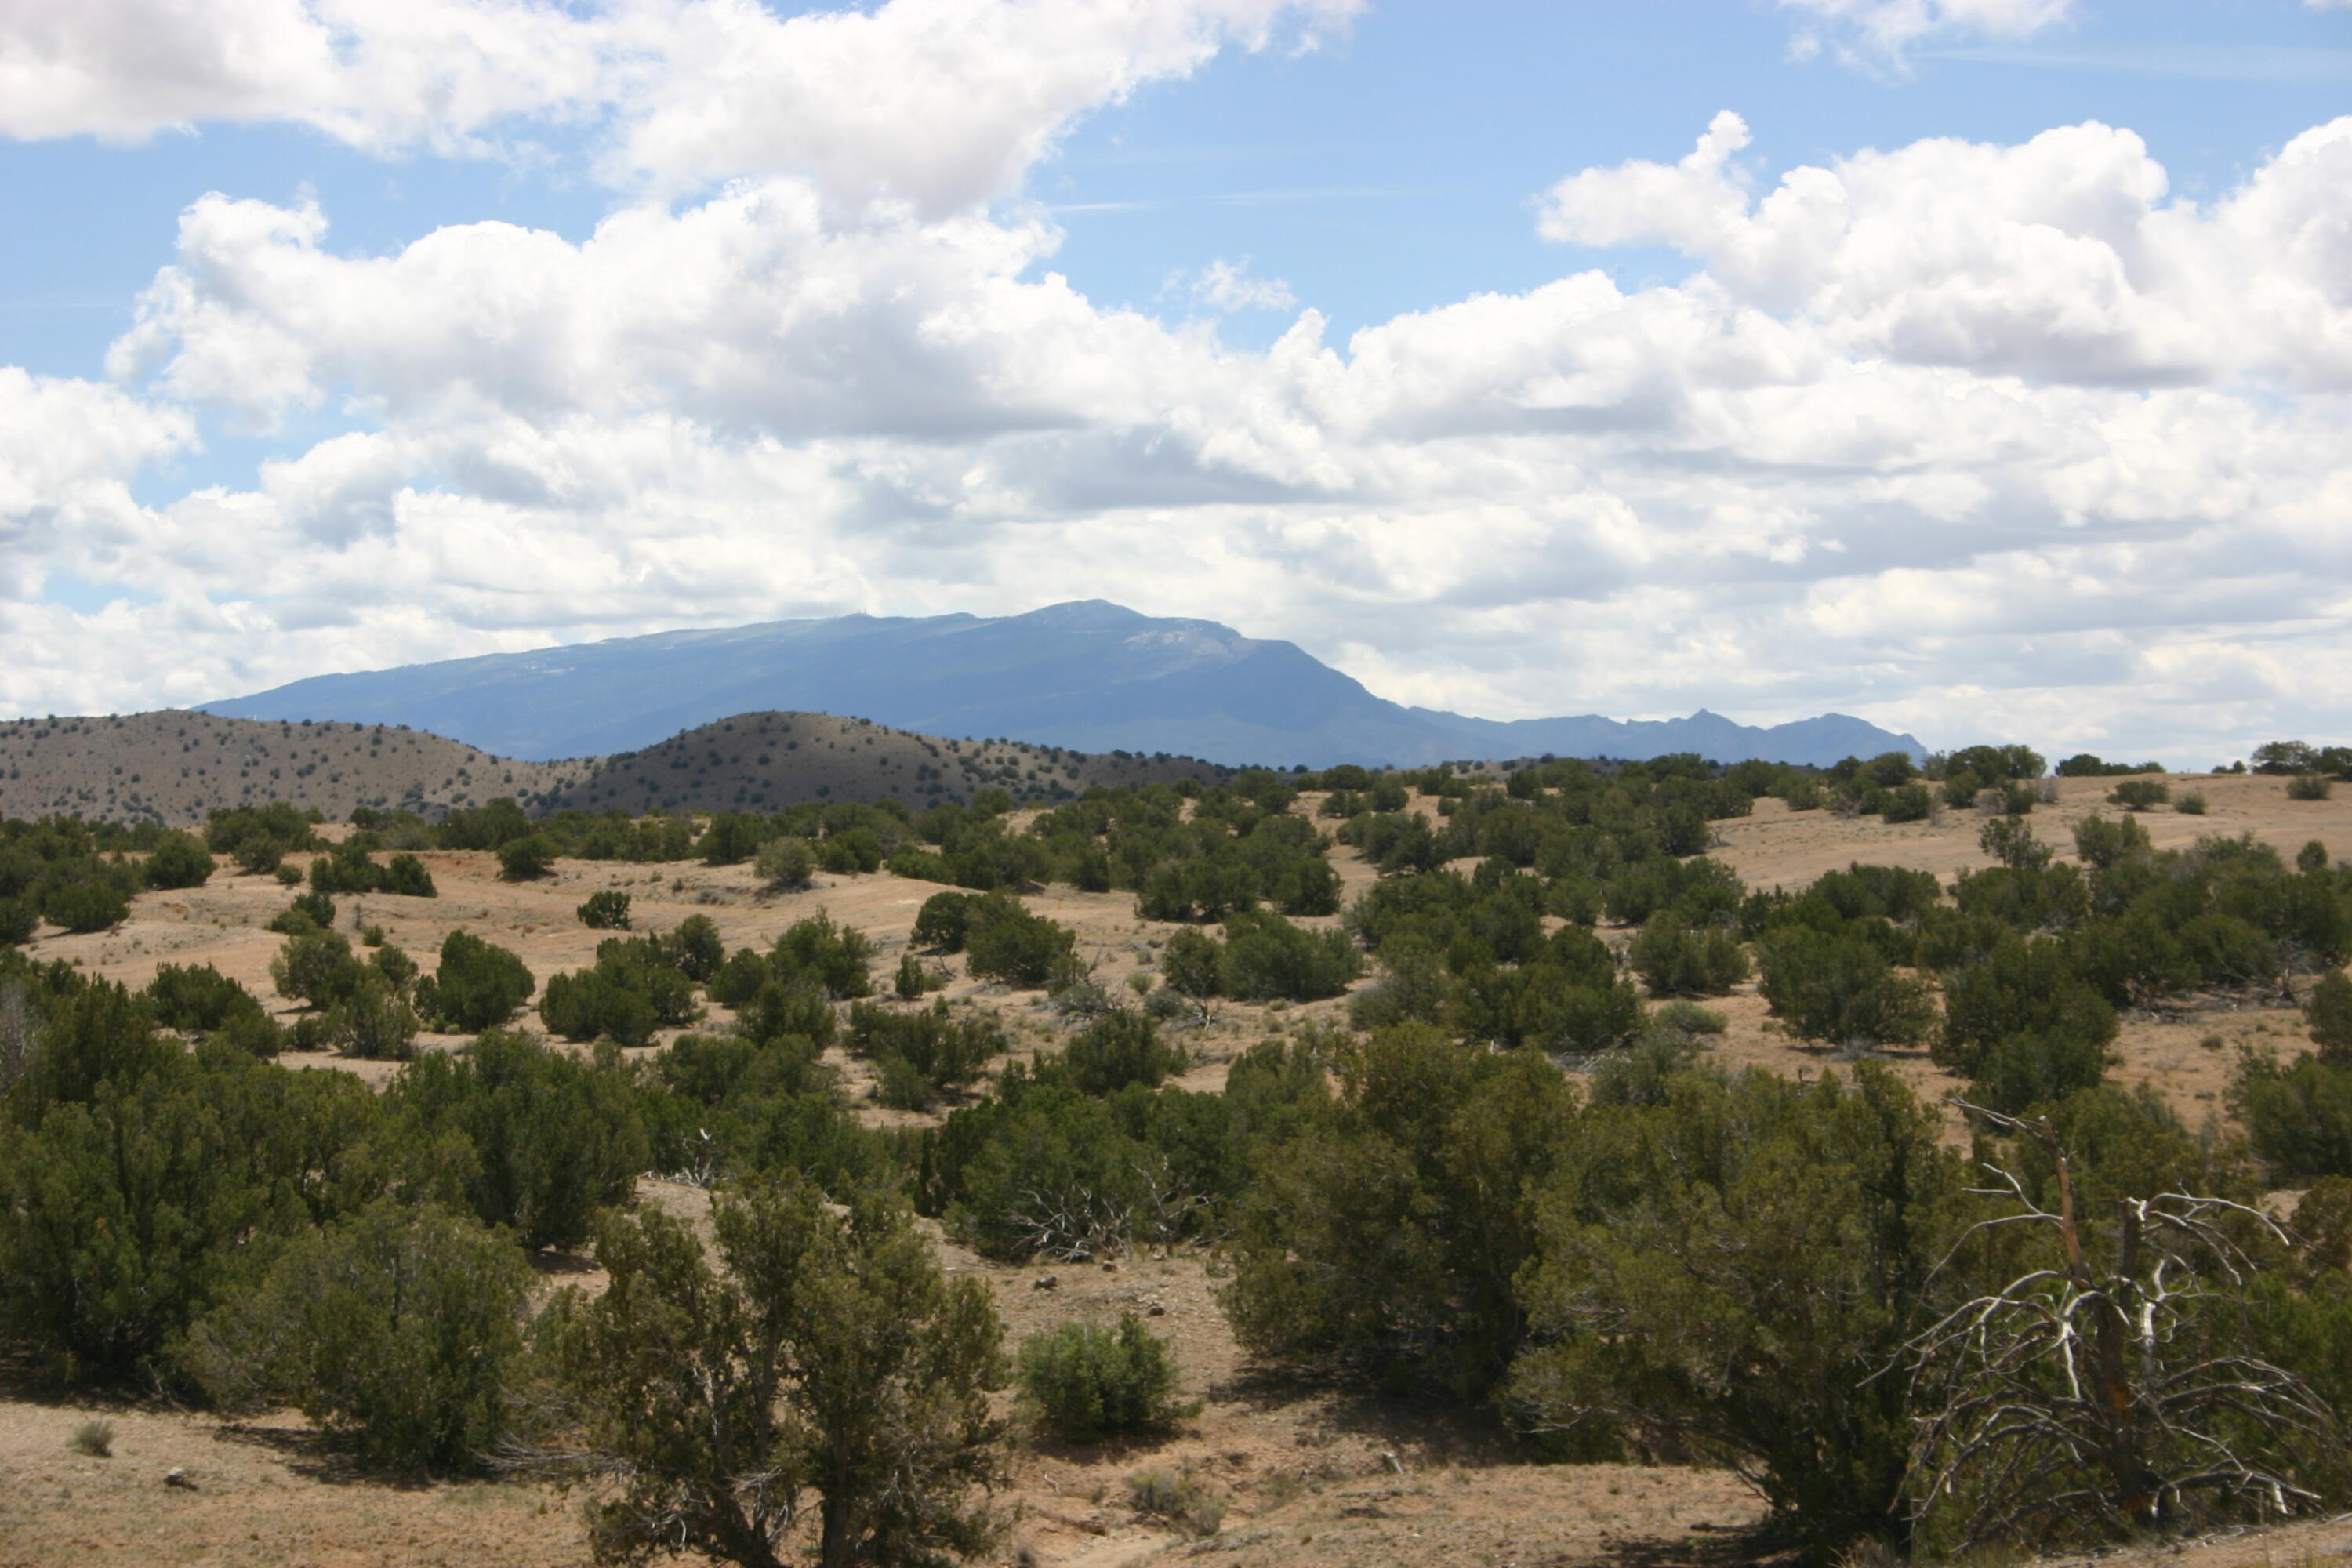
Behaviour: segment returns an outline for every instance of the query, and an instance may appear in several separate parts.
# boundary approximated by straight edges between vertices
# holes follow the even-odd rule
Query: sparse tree
[[[1999,1131],[2032,1140],[2054,1166],[2057,1209],[2044,1209],[2010,1171],[1995,1165],[1983,1196],[2003,1199],[2012,1211],[1979,1222],[1969,1236],[2021,1223],[2047,1240],[2049,1259],[1954,1310],[1912,1341],[1913,1394],[1921,1416],[1910,1478],[1916,1519],[1930,1542],[1958,1550],[1996,1540],[2054,1547],[2168,1531],[2231,1518],[2279,1519],[2320,1504],[2312,1474],[2341,1449],[2333,1413],[2300,1377],[2250,1352],[2243,1296],[2256,1266],[2240,1240],[2248,1232],[2283,1245],[2285,1233],[2262,1211],[2219,1197],[2173,1193],[2118,1200],[2111,1242],[2077,1208],[2070,1156],[2052,1125],[1966,1106]]]
[[[612,1284],[593,1300],[568,1292],[551,1310],[549,1336],[562,1436],[535,1457],[596,1487],[590,1515],[591,1542],[599,1563],[636,1563],[689,1549],[751,1568],[781,1568],[786,1534],[814,1521],[823,1568],[937,1563],[984,1551],[995,1535],[994,1519],[971,1496],[1000,1479],[1004,1430],[987,1397],[1003,1384],[1002,1327],[979,1280],[943,1277],[926,1240],[894,1200],[865,1191],[836,1215],[812,1184],[752,1184],[716,1200],[712,1219],[725,1268],[714,1269],[690,1228],[657,1211],[605,1216],[595,1249]]]

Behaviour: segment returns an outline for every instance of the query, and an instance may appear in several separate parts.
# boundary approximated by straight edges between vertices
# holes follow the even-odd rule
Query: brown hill
[[[1001,788],[1018,798],[1056,799],[1091,787],[1173,781],[1190,774],[1214,783],[1233,770],[1188,757],[1080,753],[1067,749],[994,740],[943,740],[858,719],[802,712],[759,712],[740,715],[683,731],[658,745],[599,760],[586,775],[553,793],[546,809],[625,810],[633,816],[665,809],[760,811],[819,800],[898,798],[916,806],[936,800],[966,801],[981,789]]]
[[[282,800],[345,821],[358,805],[411,809],[431,819],[507,795],[535,810],[770,809],[820,799],[968,800],[978,790],[1000,786],[1019,798],[1060,798],[1094,785],[1170,781],[1190,774],[1213,782],[1231,770],[1187,758],[1083,754],[1063,749],[1003,742],[943,741],[855,719],[808,713],[749,713],[686,731],[655,747],[610,758],[531,763],[505,759],[435,734],[392,726],[249,721],[180,710],[129,715],[0,721],[0,818],[69,815],[88,819],[195,825],[212,809]]]
[[[0,721],[0,817],[36,818],[55,814],[116,821],[157,820],[173,826],[199,823],[211,809],[284,800],[342,821],[358,806],[408,807],[429,816],[503,795],[523,797],[562,788],[589,771],[588,762],[538,763],[509,761],[438,735],[395,727],[237,720],[183,710],[128,715]]]

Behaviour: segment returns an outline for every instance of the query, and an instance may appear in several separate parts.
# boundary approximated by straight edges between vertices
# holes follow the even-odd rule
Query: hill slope
[[[281,800],[319,810],[331,820],[345,820],[359,805],[412,808],[430,816],[506,795],[522,798],[559,788],[589,773],[587,763],[531,763],[506,760],[442,736],[390,726],[256,721],[182,710],[130,715],[0,721],[0,817],[35,818],[54,814],[121,821],[152,819],[176,826],[202,822],[209,810]]]
[[[549,795],[545,809],[625,810],[635,816],[665,809],[768,811],[808,801],[897,798],[915,806],[935,799],[967,801],[979,791],[997,786],[1018,797],[1078,794],[1092,786],[1171,782],[1189,774],[1214,783],[1226,770],[1190,758],[1094,755],[1016,742],[941,740],[860,720],[807,712],[744,713],[679,733],[649,748],[598,760],[582,777]]]
[[[641,752],[552,763],[505,760],[439,735],[389,726],[252,721],[178,710],[142,714],[0,722],[0,818],[58,816],[184,826],[200,823],[212,809],[283,800],[342,821],[359,805],[412,809],[429,818],[508,795],[538,810],[768,810],[814,800],[968,800],[977,790],[999,786],[1020,797],[1082,792],[1092,785],[1171,781],[1190,773],[1213,783],[1225,770],[1192,758],[1098,756],[1019,743],[941,741],[854,719],[808,713],[747,713],[680,733]]]
[[[884,618],[858,616],[661,635],[312,679],[206,707],[224,716],[400,723],[458,737],[504,755],[541,759],[639,749],[680,731],[744,711],[786,710],[861,714],[899,729],[947,736],[1002,736],[1087,752],[1175,752],[1234,763],[1324,766],[1341,762],[1419,765],[1448,759],[1541,754],[1637,757],[1695,750],[1725,763],[1752,757],[1825,765],[1846,755],[1921,749],[1916,741],[1838,714],[1762,730],[1703,711],[1685,721],[1622,723],[1593,716],[1501,722],[1391,703],[1288,642],[1249,638],[1213,621],[1150,617],[1100,601],[1080,601],[1009,617]]]

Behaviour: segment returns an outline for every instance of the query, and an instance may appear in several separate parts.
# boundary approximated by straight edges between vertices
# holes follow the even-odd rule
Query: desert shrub
[[[749,1037],[764,1042],[800,1037],[823,1045],[832,1043],[837,1029],[837,1015],[823,990],[806,979],[789,984],[770,979],[738,1013],[737,1027]]]
[[[414,1037],[421,1024],[404,991],[376,966],[362,965],[357,981],[329,1005],[325,1016],[328,1043],[343,1056],[370,1060],[403,1060],[412,1055]]]
[[[2208,809],[2207,797],[2200,792],[2186,792],[2174,802],[2175,812],[2186,815],[2204,816]]]
[[[1536,1254],[1535,1194],[1570,1150],[1575,1099],[1560,1071],[1535,1052],[1495,1053],[1462,1047],[1432,1027],[1405,1024],[1331,1046],[1338,1093],[1305,1101],[1295,1132],[1259,1153],[1256,1185],[1242,1201],[1232,1248],[1235,1271],[1221,1300],[1243,1343],[1256,1354],[1347,1370],[1394,1388],[1428,1384],[1473,1398],[1493,1389],[1523,1343],[1527,1323],[1511,1282]]]
[[[1072,1038],[1058,1060],[1058,1070],[1073,1087],[1088,1095],[1108,1096],[1133,1083],[1156,1089],[1171,1073],[1182,1070],[1187,1059],[1183,1050],[1160,1039],[1154,1021],[1141,1014],[1115,1010],[1100,1017]]]
[[[870,963],[874,943],[860,931],[835,925],[823,910],[814,916],[795,922],[779,936],[767,960],[772,976],[784,984],[811,983],[835,1000],[855,999],[871,994]]]
[[[215,868],[215,861],[194,835],[173,831],[161,837],[144,866],[144,879],[148,887],[161,889],[202,887]]]
[[[585,1240],[596,1210],[625,1199],[650,1154],[627,1068],[614,1057],[586,1063],[520,1035],[494,1031],[482,1035],[467,1053],[428,1053],[406,1065],[385,1093],[388,1108],[404,1121],[410,1139],[420,1148],[451,1133],[462,1138],[473,1156],[461,1166],[460,1188],[470,1209],[486,1224],[508,1227],[530,1247],[567,1247]]]
[[[1539,1203],[1535,1262],[1520,1275],[1528,1347],[1513,1366],[1507,1404],[1522,1424],[1555,1433],[1555,1440],[1603,1453],[1619,1435],[1644,1447],[1694,1444],[1739,1467],[1770,1505],[1786,1538],[1824,1555],[1864,1535],[1901,1542],[1911,1413],[1902,1378],[1886,1375],[1920,1324],[1916,1309],[1956,1232],[1947,1219],[1966,1180],[1959,1156],[1938,1148],[1938,1118],[1888,1072],[1864,1062],[1849,1080],[1834,1073],[1801,1086],[1769,1075],[1679,1074],[1650,1102],[1597,1108],[1583,1136],[1589,1152],[1564,1166]]]
[[[2342,970],[2330,970],[2317,982],[2305,1006],[2305,1018],[2320,1059],[2335,1065],[2352,1065],[2352,981]]]
[[[966,967],[974,977],[997,980],[1019,988],[1034,988],[1045,985],[1058,962],[1075,952],[1075,934],[1070,929],[1024,909],[1017,900],[998,893],[973,900],[967,908]]]
[[[377,1460],[403,1467],[453,1469],[483,1467],[511,1426],[511,1374],[523,1348],[522,1328],[533,1274],[510,1237],[433,1205],[401,1205],[387,1199],[335,1224],[295,1237],[254,1288],[217,1308],[197,1324],[181,1360],[215,1401],[232,1411],[289,1403],[328,1429],[349,1434]]]
[[[1667,910],[1653,915],[1629,947],[1628,960],[1653,996],[1716,995],[1727,994],[1750,973],[1748,958],[1734,934],[1718,927],[1693,927]]]
[[[2076,975],[2068,951],[2057,942],[2026,942],[2011,937],[1985,956],[1946,975],[1947,1006],[1943,1030],[1933,1049],[1935,1061],[1971,1080],[1971,1099],[1993,1110],[2014,1115],[2037,1103],[2057,1100],[2101,1082],[2119,1028],[2114,1012],[2095,988]]]
[[[1032,1075],[1016,1060],[1000,1073],[995,1097],[952,1113],[939,1136],[927,1146],[922,1176],[923,1203],[983,1255],[1011,1262],[1040,1256],[1065,1260],[1115,1254],[1140,1237],[1166,1243],[1205,1234],[1215,1208],[1239,1192],[1242,1107],[1218,1097],[1131,1084],[1106,1099],[1086,1094],[1052,1061]]]
[[[950,953],[962,951],[967,936],[970,907],[974,900],[971,894],[949,891],[930,895],[921,906],[910,935],[911,942],[937,952]]]
[[[1927,820],[1934,816],[1937,804],[1935,795],[1925,784],[1913,782],[1885,789],[1874,797],[1882,818],[1889,824]]]
[[[164,963],[142,994],[157,1022],[166,1027],[194,1034],[210,1034],[237,1027],[241,1032],[254,1030],[253,1019],[268,1023],[262,1003],[243,986],[208,964],[184,966]]]
[[[226,855],[247,872],[260,873],[274,870],[284,854],[320,847],[314,827],[319,818],[317,813],[305,813],[284,802],[263,806],[216,809],[209,813],[205,836],[207,847],[215,854]]]
[[[2325,801],[2332,796],[2333,782],[2325,775],[2315,773],[2302,773],[2290,778],[2286,790],[2287,799],[2297,801]]]
[[[516,953],[462,931],[453,931],[444,939],[435,976],[418,984],[416,1000],[419,1012],[437,1026],[465,1033],[478,1033],[505,1025],[536,990],[536,979]]]
[[[1218,990],[1237,1000],[1260,1001],[1277,998],[1306,1002],[1339,994],[1362,973],[1362,956],[1344,930],[1310,931],[1271,911],[1236,910],[1224,920],[1225,939],[1219,966]]]
[[[374,1122],[375,1096],[348,1074],[289,1072],[235,1049],[194,1051],[152,1037],[146,1015],[117,986],[95,985],[47,1003],[42,1047],[7,1098],[8,1121],[0,1131],[0,1334],[26,1347],[49,1373],[69,1382],[152,1374],[159,1353],[287,1234],[336,1213],[337,1189],[328,1173]]]
[[[1653,1034],[1664,1032],[1689,1037],[1724,1034],[1727,1027],[1727,1020],[1724,1015],[1686,1000],[1675,1000],[1668,1003],[1650,1012],[1645,1033]]]
[[[815,858],[806,838],[786,836],[772,839],[760,847],[754,865],[755,873],[763,883],[777,890],[799,890],[809,887],[816,866]]]
[[[697,914],[682,920],[667,944],[673,964],[692,982],[705,984],[716,974],[725,958],[724,945],[717,924],[709,916]]]
[[[549,1030],[569,1040],[584,1041],[608,1037],[625,1047],[647,1044],[660,1021],[654,1001],[643,990],[632,984],[626,973],[600,965],[587,970],[551,976],[540,1004],[540,1015]]]
[[[2040,867],[1999,867],[1974,872],[1963,872],[1955,885],[1956,901],[1962,915],[1994,921],[2020,932],[2063,929],[2082,920],[2091,909],[2091,889],[2078,868],[2063,864]]]
[[[437,889],[423,862],[415,854],[402,853],[392,856],[381,868],[377,880],[376,891],[403,896],[428,898],[437,897]]]
[[[329,894],[314,889],[296,896],[285,911],[266,929],[289,935],[305,934],[331,928],[336,918],[336,906]]]
[[[583,925],[592,929],[625,931],[631,929],[630,894],[607,888],[593,893],[576,908],[575,914]]]
[[[360,984],[366,969],[354,956],[348,939],[337,931],[316,930],[289,938],[270,964],[270,972],[278,995],[324,1010],[352,993]]]
[[[38,928],[41,918],[37,907],[29,899],[0,896],[0,946],[14,946],[30,940]]]
[[[2120,805],[2130,811],[2140,812],[2168,802],[2170,796],[2169,784],[2158,778],[2136,777],[2119,781],[2107,796],[2108,803]]]
[[[2001,816],[1986,822],[1979,833],[1979,847],[2003,866],[2014,869],[2038,872],[2052,862],[2055,850],[2038,837],[2021,816]]]
[[[1159,1429],[1198,1410],[1178,1399],[1176,1363],[1168,1341],[1149,1332],[1135,1313],[1124,1312],[1115,1329],[1072,1321],[1025,1341],[1018,1355],[1017,1383],[1032,1417],[1039,1427],[1069,1443],[1092,1443],[1105,1436]]]
[[[559,851],[555,840],[542,833],[533,833],[502,843],[496,850],[502,879],[510,881],[532,880],[546,875],[551,869]]]
[[[988,1399],[1002,1384],[1001,1326],[980,1280],[942,1276],[929,1242],[888,1200],[864,1192],[837,1217],[811,1184],[751,1183],[718,1197],[712,1218],[724,1267],[714,1269],[689,1227],[656,1211],[608,1216],[600,1226],[595,1252],[612,1284],[593,1299],[568,1291],[551,1307],[545,1333],[584,1470],[611,1488],[592,1508],[589,1532],[600,1557],[624,1561],[687,1549],[744,1563],[773,1564],[786,1531],[807,1516],[818,1521],[817,1561],[827,1565],[936,1563],[976,1554],[993,1539],[992,1520],[970,1494],[999,1479],[1003,1433]]]
[[[1349,1021],[1360,1030],[1405,1022],[1437,1024],[1445,1018],[1452,994],[1452,977],[1440,952],[1423,938],[1409,937],[1388,942],[1380,953],[1381,975],[1376,984],[1353,996],[1349,1004]]]
[[[1778,1016],[1800,1037],[1841,1046],[1914,1042],[1925,1037],[1934,1024],[1933,1002],[1923,984],[1899,976],[1879,946],[1853,924],[1832,929],[1790,924],[1770,931],[1760,944],[1762,959],[1761,992]]]
[[[2146,828],[2130,816],[2112,821],[2095,814],[2076,826],[2074,836],[2078,856],[2088,865],[2104,871],[2150,848],[2150,842]]]
[[[2231,1107],[2245,1128],[2253,1151],[2269,1164],[2275,1178],[2289,1183],[2315,1177],[2352,1176],[2352,1067],[2340,1066],[2307,1053],[2283,1068],[2274,1056],[2247,1052],[2242,1057],[2228,1096]]]
[[[93,879],[53,883],[41,897],[41,912],[48,921],[73,933],[86,933],[111,930],[128,915],[129,900],[127,893],[109,880]]]
[[[816,844],[815,852],[818,865],[822,869],[837,874],[874,872],[881,868],[886,852],[881,838],[871,829],[861,826],[828,835]]]
[[[1223,949],[1215,939],[1197,930],[1188,929],[1171,932],[1159,955],[1168,990],[1200,1004],[1217,994],[1223,983]]]
[[[1006,1050],[1007,1041],[1002,1026],[992,1018],[978,1015],[954,1018],[943,1001],[924,1011],[902,1012],[860,1003],[850,1007],[849,1047],[876,1062],[882,1077],[882,1101],[898,1109],[924,1109],[941,1089],[957,1088],[971,1082],[990,1059]]]

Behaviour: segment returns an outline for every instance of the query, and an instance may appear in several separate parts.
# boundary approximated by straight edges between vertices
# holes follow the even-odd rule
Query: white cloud
[[[1797,35],[1796,50],[1805,57],[1818,52],[1826,38],[1834,41],[1839,53],[1853,64],[1899,63],[1906,47],[1924,39],[1964,37],[2023,38],[2074,20],[2080,12],[2076,0],[1780,0],[1782,7],[1807,15],[1813,24]]]
[[[547,124],[600,127],[600,170],[614,184],[684,191],[740,175],[798,174],[846,209],[887,197],[936,216],[1006,195],[1074,119],[1154,80],[1185,77],[1228,46],[1262,49],[1282,34],[1304,44],[1346,26],[1363,0],[894,0],[874,8],[777,17],[753,0],[14,0],[0,15],[0,132],[26,139],[89,133],[126,142],[215,121],[304,123],[368,153],[490,153]]]
[[[1705,264],[1706,279],[1741,300],[1802,322],[1843,353],[2066,381],[2152,386],[2252,374],[2314,387],[2352,387],[2352,219],[2341,194],[2352,185],[2352,118],[2305,132],[2237,191],[2209,208],[2167,200],[2167,176],[2136,134],[2095,123],[2050,131],[2011,148],[1940,138],[1790,171],[1761,199],[1752,197],[1727,159],[1748,138],[1738,116],[1722,114],[1687,158],[1670,167],[1642,162],[1571,175],[1549,192],[1538,222],[1548,238],[1591,245],[1668,244]]]
[[[2000,733],[2240,750],[2266,728],[2352,731],[2330,675],[2352,651],[2352,119],[2312,129],[2213,201],[2181,201],[2137,137],[2092,123],[2003,147],[1936,139],[1757,179],[1740,166],[1748,127],[1719,114],[1687,158],[1575,173],[1545,195],[1540,231],[1580,246],[1670,245],[1692,260],[1682,283],[1628,291],[1597,270],[1403,315],[1336,341],[1310,309],[1264,353],[1089,300],[1049,268],[1061,235],[1036,207],[995,205],[1072,117],[1278,23],[1344,14],[1271,4],[893,5],[785,22],[719,0],[478,13],[485,27],[596,27],[593,91],[549,66],[540,110],[604,114],[614,178],[663,184],[740,175],[693,197],[640,195],[581,241],[494,222],[450,226],[383,256],[339,252],[327,212],[209,195],[193,205],[103,387],[0,373],[0,637],[31,653],[0,672],[0,706],[121,708],[251,691],[299,675],[654,629],[846,611],[1009,610],[1092,595],[1295,637],[1397,696],[1490,714],[1859,711],[1946,742]],[[141,507],[130,479],[194,442],[193,411],[255,426],[335,412],[355,427],[263,465],[253,484]],[[703,115],[644,61],[700,60],[677,79],[712,83],[730,57],[823,77],[785,119],[714,89]],[[1287,286],[1220,259],[1172,286],[1203,313],[1297,307]],[[384,146],[503,134],[527,114],[510,108],[438,113],[429,132],[379,121]],[[131,584],[140,598],[88,617],[31,598],[55,571]],[[1937,26],[2026,26],[2027,12],[1914,7]],[[302,115],[254,89],[246,110],[171,107],[173,117]],[[805,22],[803,65],[760,53]]]
[[[1183,293],[1194,305],[1223,314],[1245,310],[1290,310],[1299,303],[1289,284],[1283,279],[1251,277],[1247,257],[1236,264],[1219,257],[1196,273],[1181,270],[1171,273],[1167,291]]]

